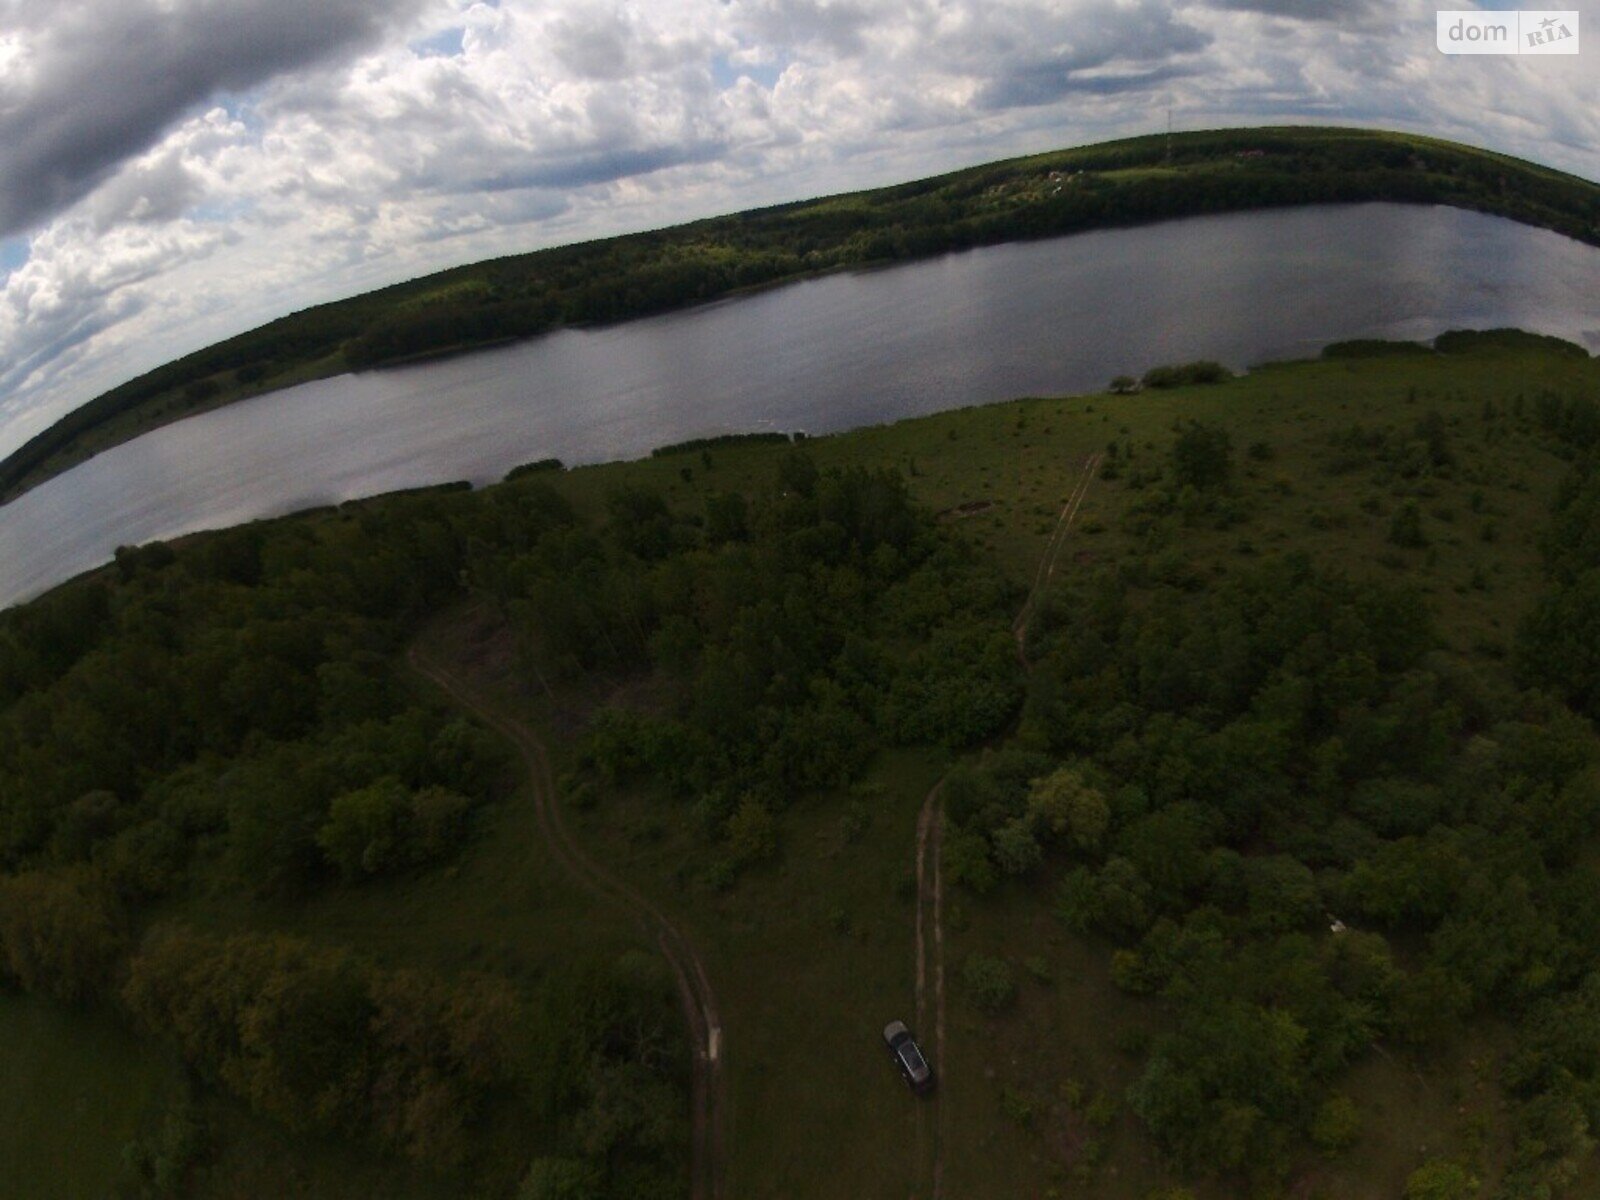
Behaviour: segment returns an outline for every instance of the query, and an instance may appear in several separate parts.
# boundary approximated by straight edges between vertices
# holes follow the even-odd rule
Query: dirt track
[[[1081,473],[1065,502],[1035,572],[1034,580],[1023,606],[1013,624],[1013,633],[1018,645],[1018,655],[1023,667],[1027,667],[1025,652],[1026,635],[1038,605],[1055,574],[1060,554],[1095,475],[1103,456],[1097,453],[1085,460]]]
[[[931,1041],[932,1061],[943,1071],[945,1018],[941,862],[943,815],[939,801],[942,790],[942,781],[929,791],[918,816],[916,860],[917,905],[915,927],[916,960],[915,1001],[916,1031],[925,1039],[930,998],[934,1014],[933,1037]],[[942,1176],[943,1108],[936,1093],[929,1103],[919,1107],[918,1121],[919,1143],[927,1143],[927,1125],[932,1124],[932,1141],[929,1184],[933,1198],[943,1195]]]
[[[916,843],[915,992],[916,1029],[925,1031],[931,1002],[933,1019],[932,1058],[940,1075],[939,1092],[946,1088],[946,1019],[941,860],[943,819],[942,780],[930,790],[918,815]],[[1012,627],[1019,663],[1027,670],[1026,635],[1040,600],[1053,579],[1061,553],[1103,456],[1095,453],[1085,460],[1080,474],[1065,502],[1035,572],[1033,583]],[[944,1107],[937,1094],[918,1114],[918,1147],[927,1142],[926,1125],[933,1123],[930,1185],[932,1200],[943,1200]]]
[[[529,725],[504,711],[466,678],[414,648],[408,656],[413,666],[455,701],[518,747],[526,768],[541,831],[551,852],[580,884],[629,913],[660,950],[672,968],[692,1041],[691,1200],[723,1200],[724,1114],[727,1108],[722,1025],[703,959],[683,931],[650,900],[588,857],[569,835],[558,807],[547,750]],[[942,781],[929,792],[918,815],[916,845],[915,996],[917,1030],[927,1030],[930,1007],[933,1016],[932,1057],[945,1087],[946,1015],[941,861],[943,824]],[[1026,634],[1038,604],[1055,573],[1058,560],[1102,456],[1088,457],[1046,545],[1024,604],[1013,625],[1019,660],[1026,669]],[[919,1144],[931,1121],[932,1146],[929,1183],[933,1200],[943,1200],[943,1106],[936,1095],[918,1114]]]
[[[517,747],[526,768],[541,831],[552,854],[579,883],[631,915],[648,938],[656,943],[673,970],[682,1006],[692,1037],[691,1196],[694,1200],[721,1200],[723,1193],[722,1169],[725,1161],[722,1116],[726,1109],[722,1027],[714,995],[701,956],[682,930],[651,901],[588,857],[570,837],[554,799],[555,789],[546,749],[529,725],[505,713],[466,679],[414,648],[408,657],[415,668],[449,695],[459,706],[488,724]]]

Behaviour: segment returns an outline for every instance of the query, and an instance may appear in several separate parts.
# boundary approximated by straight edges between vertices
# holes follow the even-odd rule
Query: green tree
[[[728,848],[733,861],[741,866],[769,860],[775,856],[778,848],[776,820],[764,804],[753,796],[746,796],[730,818],[728,824]]]
[[[1600,569],[1591,569],[1578,576],[1572,584],[1558,587],[1541,599],[1519,629],[1518,668],[1525,683],[1550,688],[1579,710],[1600,719]]]
[[[1454,1161],[1435,1159],[1427,1162],[1411,1173],[1406,1182],[1404,1196],[1406,1200],[1471,1200],[1479,1194],[1480,1182],[1466,1166]]]
[[[534,1160],[519,1185],[517,1200],[601,1200],[605,1195],[603,1170],[596,1164],[576,1158],[541,1157]]]
[[[474,806],[468,797],[446,788],[434,786],[421,789],[411,797],[411,860],[421,863],[437,861],[458,847],[466,835],[468,819]]]
[[[1197,421],[1189,421],[1175,440],[1169,458],[1173,481],[1178,488],[1192,487],[1201,492],[1222,489],[1229,482],[1233,469],[1231,440],[1226,430],[1219,426]]]
[[[1318,1108],[1311,1127],[1311,1141],[1322,1153],[1330,1157],[1336,1156],[1350,1147],[1359,1137],[1363,1123],[1360,1111],[1347,1096],[1335,1095],[1323,1102]]]
[[[706,537],[714,545],[746,540],[749,534],[748,503],[742,494],[733,492],[710,495],[706,501]]]
[[[1143,1119],[1158,1143],[1186,1169],[1209,1172],[1268,1169],[1281,1163],[1287,1150],[1287,1122],[1295,1115],[1306,1083],[1305,1053],[1306,1031],[1289,1014],[1230,999],[1198,999],[1181,1013],[1177,1030],[1158,1041],[1142,1075],[1129,1092],[1130,1107]]]
[[[1394,514],[1389,528],[1388,539],[1394,545],[1406,548],[1423,548],[1428,544],[1426,536],[1423,531],[1420,510],[1415,501],[1406,501]]]
[[[1016,987],[1010,967],[1001,959],[977,953],[968,956],[962,967],[962,980],[969,998],[980,1011],[989,1015],[995,1015],[1010,1005],[1016,994]]]
[[[32,871],[0,880],[0,972],[28,991],[42,993],[73,1005],[97,999],[109,989],[114,972],[128,946],[127,917],[121,905],[99,876],[83,868],[60,872]]]
[[[1024,875],[1036,869],[1042,861],[1042,850],[1034,833],[1032,823],[1020,816],[1009,821],[994,833],[992,840],[994,860],[1006,875]]]
[[[1067,834],[1077,849],[1088,852],[1098,851],[1110,823],[1110,808],[1104,796],[1097,790],[1086,784],[1078,770],[1069,766],[1034,780],[1030,785],[1027,806],[1028,815],[1056,835]]]
[[[395,869],[406,861],[414,818],[410,793],[399,780],[390,777],[353,792],[346,793],[333,800],[326,821],[317,832],[316,840],[330,864],[350,880]]]
[[[944,837],[942,847],[942,867],[953,883],[969,888],[979,895],[987,894],[993,887],[997,878],[994,859],[991,855],[989,841],[980,833],[953,827]]]

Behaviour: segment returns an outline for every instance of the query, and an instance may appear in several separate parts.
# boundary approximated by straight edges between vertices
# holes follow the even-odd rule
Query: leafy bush
[[[1471,1200],[1479,1194],[1480,1182],[1463,1164],[1435,1158],[1412,1172],[1405,1185],[1404,1200]]]
[[[118,899],[97,874],[83,869],[56,872],[36,871],[0,878],[0,977],[8,978],[26,990],[46,994],[75,1005],[104,997],[128,944],[128,917]]]
[[[223,938],[164,927],[149,935],[130,965],[121,998],[143,1029],[175,1043],[185,1059],[205,1077],[226,1087],[257,1111],[304,1133],[364,1132],[419,1159],[449,1165],[461,1155],[465,1130],[490,1093],[509,1077],[509,1037],[518,1017],[518,1003],[506,984],[483,976],[450,982],[416,971],[382,971],[344,951],[319,947],[293,938],[245,935]]]
[[[1180,488],[1191,487],[1201,492],[1219,489],[1227,484],[1232,474],[1231,441],[1226,431],[1218,426],[1191,420],[1176,439],[1169,456],[1169,463],[1174,484]]]
[[[1347,1096],[1335,1095],[1326,1100],[1317,1110],[1311,1129],[1311,1141],[1324,1154],[1333,1158],[1347,1149],[1359,1138],[1363,1122],[1360,1111]]]
[[[602,1200],[605,1195],[603,1170],[597,1165],[581,1159],[542,1157],[533,1161],[518,1187],[517,1200]]]
[[[1392,544],[1406,548],[1416,549],[1425,547],[1428,543],[1422,528],[1420,509],[1414,501],[1408,501],[1395,512],[1389,528],[1388,539]]]
[[[1016,986],[1009,966],[1001,959],[975,953],[968,956],[962,968],[963,983],[969,998],[980,1011],[988,1015],[995,1015],[1004,1010],[1015,998]]]
[[[1146,372],[1142,380],[1143,387],[1162,389],[1191,385],[1216,384],[1232,378],[1232,373],[1225,367],[1214,361],[1203,360],[1180,365],[1160,366]]]
[[[1430,347],[1418,342],[1382,339],[1354,339],[1327,344],[1321,352],[1324,359],[1362,359],[1427,355],[1433,352]]]

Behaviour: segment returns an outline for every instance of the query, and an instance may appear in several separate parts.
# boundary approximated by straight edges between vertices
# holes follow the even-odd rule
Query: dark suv
[[[885,1027],[883,1033],[884,1039],[902,1074],[913,1091],[923,1095],[934,1087],[934,1072],[922,1054],[911,1033],[903,1022],[895,1021]]]

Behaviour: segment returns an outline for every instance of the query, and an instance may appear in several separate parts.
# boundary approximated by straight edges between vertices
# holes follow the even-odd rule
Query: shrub
[[[1388,539],[1392,544],[1406,548],[1421,548],[1427,546],[1427,540],[1422,528],[1420,511],[1415,501],[1408,501],[1397,511],[1392,519],[1388,535]]]
[[[1200,492],[1220,488],[1226,485],[1232,475],[1231,441],[1226,431],[1217,426],[1199,422],[1188,422],[1175,442],[1169,455],[1173,482],[1179,489],[1191,487]]]
[[[1008,1086],[1002,1089],[1001,1098],[1002,1111],[1011,1121],[1024,1128],[1032,1127],[1035,1116],[1035,1105],[1031,1097],[1017,1089]]]
[[[1350,359],[1426,355],[1432,352],[1429,347],[1417,342],[1376,339],[1355,339],[1330,344],[1321,351],[1324,359]]]
[[[1310,1136],[1313,1143],[1326,1156],[1333,1157],[1349,1148],[1359,1136],[1362,1124],[1361,1114],[1353,1102],[1346,1096],[1335,1095],[1323,1103],[1318,1109],[1312,1125]]]
[[[468,817],[473,805],[468,797],[441,787],[430,787],[417,792],[410,801],[414,820],[411,859],[418,864],[438,860],[459,846],[466,834]]]
[[[1023,818],[1016,818],[1003,825],[993,836],[994,859],[1007,875],[1025,875],[1038,867],[1042,861],[1042,852],[1030,822]]]
[[[605,1194],[602,1170],[593,1163],[572,1158],[541,1157],[533,1161],[519,1187],[516,1200],[599,1200]]]
[[[58,873],[35,871],[0,880],[0,979],[9,977],[27,991],[43,993],[72,1004],[89,1001],[105,993],[127,944],[126,916],[118,900],[96,875],[80,870]]]
[[[1153,388],[1171,388],[1188,385],[1221,383],[1233,377],[1228,369],[1215,361],[1203,360],[1185,364],[1160,366],[1147,371],[1142,380],[1143,386]]]
[[[763,804],[753,797],[746,797],[729,820],[728,829],[729,853],[735,864],[741,866],[771,859],[777,853],[777,831],[775,819]]]
[[[331,804],[328,817],[316,835],[317,844],[331,864],[350,880],[391,870],[404,862],[404,846],[411,836],[412,816],[409,793],[397,779],[389,778],[338,797]]]
[[[953,830],[944,838],[942,867],[953,882],[965,886],[981,896],[991,890],[996,881],[996,870],[987,841],[981,834],[960,830]]]
[[[988,1015],[994,1015],[1005,1009],[1014,999],[1017,990],[1009,966],[1001,959],[975,953],[968,956],[962,968],[962,977],[968,996],[979,1010]]]
[[[531,475],[562,471],[565,469],[562,460],[555,458],[546,458],[514,467],[504,476],[504,481],[509,482]]]
[[[1480,1182],[1465,1166],[1451,1161],[1435,1159],[1424,1164],[1409,1176],[1404,1193],[1405,1200],[1472,1200],[1479,1194]]]

